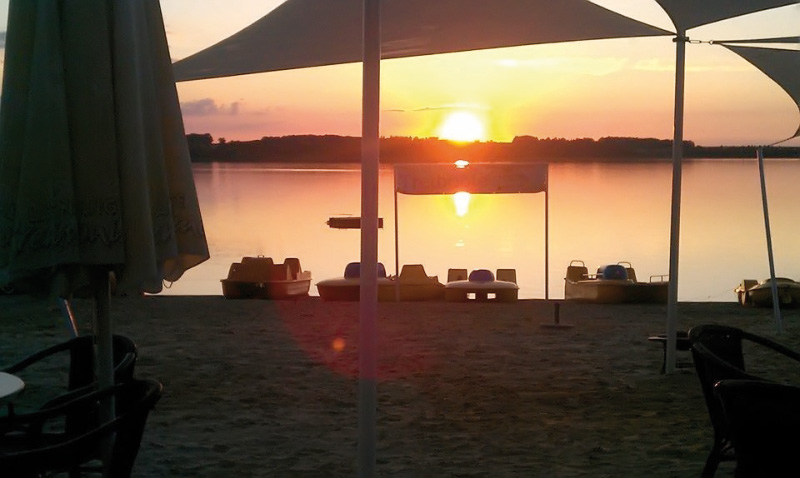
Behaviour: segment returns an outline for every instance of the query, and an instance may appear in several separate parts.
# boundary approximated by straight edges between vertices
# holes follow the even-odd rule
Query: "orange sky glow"
[[[455,113],[480,120],[481,132],[472,135],[481,140],[508,141],[519,135],[572,138],[616,136],[672,138],[673,123],[674,67],[675,52],[672,37],[590,41],[500,49],[382,61],[381,136],[443,137],[447,118]],[[358,136],[361,130],[361,64],[342,65],[181,83],[177,84],[187,133],[210,133],[215,139],[246,140],[293,134],[330,134]],[[782,89],[744,60],[721,46],[705,44],[687,44],[685,122],[685,138],[706,146],[770,144],[792,135],[800,123],[798,108]],[[224,39],[274,9],[282,1],[276,0],[165,0],[161,1],[172,57],[180,59]],[[704,40],[800,35],[800,4],[688,31],[691,39]],[[654,1],[594,0],[599,4],[662,28],[671,28],[667,17]],[[0,13],[5,16],[9,0],[0,0]],[[797,139],[784,145],[800,145]]]

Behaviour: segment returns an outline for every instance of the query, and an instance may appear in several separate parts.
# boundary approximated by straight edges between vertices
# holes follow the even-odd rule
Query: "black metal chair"
[[[100,473],[103,467],[95,461],[99,458],[102,444],[113,435],[113,446],[108,465],[109,476],[124,478],[129,477],[139,451],[141,440],[149,413],[161,397],[163,388],[160,382],[153,380],[132,380],[98,391],[90,392],[58,405],[27,414],[13,415],[0,419],[0,469],[4,475],[23,478],[45,476],[60,473],[69,473],[71,477],[78,477],[85,473]],[[102,399],[115,396],[116,406],[116,417],[103,423],[95,420],[91,426],[71,430],[65,418],[79,414],[91,414],[96,417]]]
[[[714,441],[702,473],[702,477],[713,477],[720,462],[737,460],[735,447],[731,439],[721,403],[715,394],[714,387],[717,382],[731,379],[757,381],[765,381],[765,378],[749,373],[745,366],[743,342],[747,341],[800,363],[800,353],[786,347],[772,340],[734,327],[714,324],[707,324],[692,328],[689,332],[689,339],[692,344],[693,361],[698,375],[714,433]]]
[[[63,355],[69,358],[63,362],[68,369],[68,378],[65,395],[55,398],[59,403],[87,392],[95,381],[94,371],[95,353],[92,334],[77,337],[43,349],[4,369],[5,372],[17,375],[24,374],[28,368]],[[138,349],[136,345],[130,338],[120,335],[112,335],[112,341],[115,384],[133,379],[135,366],[138,355]]]
[[[721,403],[728,426],[729,433],[736,450],[737,462],[734,476],[738,478],[792,476],[800,476],[800,464],[795,455],[800,445],[800,435],[797,430],[800,426],[800,388],[794,386],[763,381],[735,380],[722,380],[715,387],[715,392]]]

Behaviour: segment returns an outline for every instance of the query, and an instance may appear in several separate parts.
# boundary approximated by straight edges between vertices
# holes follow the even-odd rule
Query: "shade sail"
[[[788,5],[796,4],[798,0],[705,0],[701,1],[677,0],[655,0],[667,13],[679,31],[684,31],[699,26],[747,14]]]
[[[452,164],[433,164],[395,165],[396,192],[406,194],[453,194],[459,192],[467,192],[477,194],[512,193],[536,193],[546,191],[548,164],[482,164],[471,164],[461,169]]]
[[[633,20],[584,0],[441,0],[382,0],[382,59],[536,44],[610,38],[668,35],[669,32]],[[259,20],[223,41],[173,64],[177,81],[211,78],[362,61],[362,0],[288,0]]]
[[[800,51],[749,46],[739,46],[724,44],[724,46],[742,57],[764,73],[779,85],[792,99],[800,111]],[[786,140],[800,136],[800,125],[792,136]]]

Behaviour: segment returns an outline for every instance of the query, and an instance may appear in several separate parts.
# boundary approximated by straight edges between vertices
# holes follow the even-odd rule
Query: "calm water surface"
[[[356,167],[335,169],[281,167],[252,164],[223,165],[194,165],[194,174],[212,259],[189,271],[163,294],[222,294],[219,280],[227,276],[229,265],[244,256],[265,255],[281,262],[285,257],[298,257],[304,269],[312,271],[311,295],[317,295],[315,281],[341,276],[346,263],[359,260],[360,231],[331,229],[325,223],[331,215],[360,215],[360,173]],[[631,261],[640,280],[668,272],[670,213],[671,163],[649,164],[570,163],[550,165],[549,214],[549,297],[563,298],[563,274],[571,260],[583,260],[591,270],[603,264]],[[398,196],[399,263],[422,263],[429,275],[437,275],[445,283],[448,268],[516,268],[521,298],[545,298],[545,197],[541,194],[472,195],[466,215],[458,216],[452,196]],[[684,163],[679,284],[680,301],[734,301],[733,289],[743,278],[764,279],[769,273],[758,171],[756,160],[697,160]],[[792,160],[768,160],[765,167],[776,274],[800,280],[800,255],[796,246],[800,231],[796,211],[800,162]],[[386,227],[379,232],[379,259],[391,274],[395,269],[395,243],[393,177],[391,168],[381,169],[379,211]]]

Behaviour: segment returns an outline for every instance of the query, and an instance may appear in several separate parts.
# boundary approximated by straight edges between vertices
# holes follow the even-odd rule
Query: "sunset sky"
[[[675,48],[671,37],[650,38],[606,40],[510,48],[386,61],[382,62],[381,136],[442,136],[447,117],[458,112],[464,123],[449,124],[450,131],[471,129],[462,135],[507,142],[519,135],[571,138],[617,136],[672,138]],[[361,116],[361,64],[352,64],[180,83],[178,87],[187,133],[210,133],[215,139],[240,140],[291,134],[317,134],[360,135]],[[703,145],[771,144],[792,135],[800,122],[800,114],[790,97],[773,82],[741,58],[719,45],[691,44],[687,46],[685,138]],[[172,56],[176,61],[217,42],[264,16],[283,1],[279,0],[161,0]],[[688,31],[692,40],[723,40],[800,34],[800,4]],[[668,18],[653,0],[595,0],[602,5],[665,29],[672,29]],[[5,25],[8,0],[0,0],[0,21]],[[800,145],[798,139],[784,145]]]

